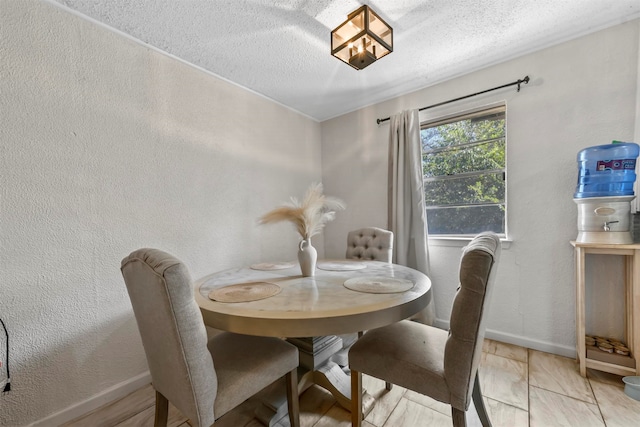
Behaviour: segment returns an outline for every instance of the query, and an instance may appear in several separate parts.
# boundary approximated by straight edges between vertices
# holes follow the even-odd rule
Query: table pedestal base
[[[341,338],[336,336],[326,336],[322,337],[296,338],[287,340],[299,348],[300,354],[300,362],[298,388],[299,395],[315,384],[328,390],[342,407],[349,411],[351,410],[351,384],[349,374],[339,364],[332,360],[334,355],[339,352],[344,353],[337,359],[344,360],[344,354],[349,349],[343,349],[343,342]],[[256,409],[255,416],[266,426],[272,427],[288,415],[286,396],[284,392],[284,383],[280,382],[262,392],[260,397],[261,405]],[[373,408],[375,402],[374,398],[363,390],[363,417],[367,415]]]

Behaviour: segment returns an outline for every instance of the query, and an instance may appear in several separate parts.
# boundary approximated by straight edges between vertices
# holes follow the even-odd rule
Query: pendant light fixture
[[[348,19],[331,32],[331,54],[347,64],[358,70],[364,69],[377,60],[385,56],[393,51],[393,29],[372,10],[368,5],[364,5],[348,15]]]

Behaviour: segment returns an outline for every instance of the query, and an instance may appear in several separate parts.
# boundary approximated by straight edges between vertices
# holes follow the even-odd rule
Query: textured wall
[[[0,313],[11,334],[12,392],[0,396],[0,426],[25,425],[81,402],[146,371],[146,362],[119,267],[121,259],[134,249],[147,246],[162,248],[185,260],[195,278],[220,269],[253,262],[296,258],[297,236],[291,225],[257,226],[257,217],[293,195],[301,195],[309,184],[320,179],[320,124],[285,108],[49,4],[30,0],[0,0],[0,272]],[[316,241],[322,255],[322,239]]]
[[[387,223],[386,196],[389,122],[376,126],[376,120],[409,108],[418,108],[511,82],[528,75],[533,80],[518,93],[510,88],[422,112],[422,119],[434,118],[497,102],[507,102],[508,230],[512,243],[502,254],[497,287],[487,325],[493,335],[507,341],[565,354],[572,354],[575,338],[575,295],[573,253],[569,241],[577,237],[577,209],[572,199],[577,177],[576,154],[582,148],[618,140],[633,141],[635,127],[640,126],[639,112],[636,108],[640,19],[636,20],[500,64],[409,94],[322,123],[323,175],[327,191],[345,199],[350,206],[342,221],[325,233],[327,257],[338,256],[345,250],[342,241],[348,230],[368,225],[385,227]],[[457,273],[461,242],[430,241],[431,269],[437,318],[442,325],[448,322],[451,304],[457,285]],[[607,281],[597,281],[594,296],[601,314],[603,308],[609,309],[609,315],[602,313],[601,322],[593,332],[621,334],[621,295],[614,264],[593,267]]]

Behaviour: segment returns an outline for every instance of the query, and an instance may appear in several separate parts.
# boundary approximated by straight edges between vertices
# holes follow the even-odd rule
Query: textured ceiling
[[[348,0],[48,0],[59,3],[146,43],[320,121],[476,70],[566,40],[640,17],[640,0],[381,0],[360,2]],[[359,72],[330,56],[330,31],[346,19],[347,15],[362,4],[368,4],[394,29],[394,52]]]

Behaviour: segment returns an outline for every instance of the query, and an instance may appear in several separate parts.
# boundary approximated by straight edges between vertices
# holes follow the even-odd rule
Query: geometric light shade
[[[393,51],[393,31],[391,27],[366,5],[349,14],[347,20],[331,32],[331,54],[359,71],[364,68]]]

